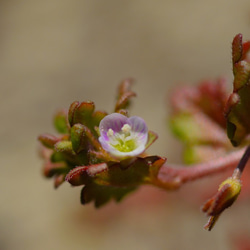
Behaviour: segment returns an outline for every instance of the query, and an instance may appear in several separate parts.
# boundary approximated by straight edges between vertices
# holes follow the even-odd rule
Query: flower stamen
[[[109,128],[107,133],[108,137],[112,137],[114,135],[114,131],[110,128]]]
[[[145,146],[147,142],[147,136],[148,130],[146,125],[144,121],[140,118],[135,116],[128,119],[126,116],[116,113],[107,116],[101,121],[99,126],[101,133],[99,140],[104,149],[117,158],[123,159],[132,157],[141,154],[145,150]]]
[[[126,134],[130,133],[131,129],[131,126],[128,124],[124,124],[121,130]]]
[[[109,138],[112,146],[121,152],[129,152],[135,149],[136,148],[136,144],[132,137],[131,136],[131,126],[128,124],[124,124],[120,132],[115,133],[110,127],[108,130],[107,135]]]

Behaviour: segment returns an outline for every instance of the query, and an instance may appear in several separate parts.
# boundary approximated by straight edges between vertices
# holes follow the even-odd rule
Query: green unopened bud
[[[205,225],[205,229],[211,230],[220,215],[223,211],[231,206],[235,201],[240,193],[241,189],[240,173],[239,169],[236,169],[233,174],[233,176],[227,179],[223,182],[221,184],[218,189],[218,192],[210,199],[203,205],[202,210],[203,212],[207,213],[208,216],[210,216],[208,223]]]

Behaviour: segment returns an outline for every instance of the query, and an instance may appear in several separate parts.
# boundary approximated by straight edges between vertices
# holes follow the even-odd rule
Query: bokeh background
[[[55,192],[52,182],[43,178],[41,174],[42,162],[37,153],[38,145],[37,136],[45,132],[54,133],[52,119],[54,112],[62,107],[68,108],[72,101],[94,100],[98,109],[110,111],[113,109],[117,84],[126,77],[136,78],[134,89],[138,95],[131,111],[132,115],[137,114],[145,119],[150,129],[156,131],[160,137],[150,150],[151,153],[167,156],[169,162],[180,162],[181,145],[170,133],[167,127],[167,116],[169,111],[167,100],[172,88],[182,84],[196,84],[199,80],[209,78],[214,79],[222,75],[232,81],[231,64],[231,42],[235,34],[241,32],[246,39],[250,39],[250,0],[212,0],[208,1],[186,0],[129,0],[125,1],[109,0],[45,0],[41,1],[27,0],[20,1],[8,0],[0,0],[0,112],[1,122],[0,139],[0,179],[0,249],[4,250],[27,249],[25,250],[63,249],[142,249],[146,250],[157,249],[218,249],[222,250],[236,249],[232,239],[241,234],[248,236],[250,232],[249,203],[248,199],[239,202],[224,214],[212,232],[206,232],[202,228],[206,220],[199,208],[205,198],[201,198],[197,190],[202,190],[203,185],[202,181],[187,185],[177,192],[169,193],[150,187],[142,188],[136,193],[128,197],[120,204],[112,203],[97,211],[90,205],[82,207],[79,200],[80,188],[72,188],[66,182]],[[211,193],[215,192],[217,186],[211,185]]]

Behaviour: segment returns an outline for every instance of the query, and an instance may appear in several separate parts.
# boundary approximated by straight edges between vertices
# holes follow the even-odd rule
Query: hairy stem
[[[154,184],[165,189],[174,189],[178,188],[183,184],[190,181],[219,173],[234,167],[238,164],[242,157],[245,151],[248,152],[245,160],[242,160],[245,165],[250,155],[250,146],[248,149],[244,148],[232,152],[224,156],[222,156],[213,160],[199,164],[195,164],[185,167],[182,165],[164,164],[160,170],[156,181]]]

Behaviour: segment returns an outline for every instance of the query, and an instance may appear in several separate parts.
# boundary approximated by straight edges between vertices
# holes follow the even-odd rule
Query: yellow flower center
[[[133,137],[133,133],[131,131],[131,126],[128,124],[124,124],[120,132],[115,133],[111,128],[108,130],[107,134],[110,140],[110,144],[116,149],[121,152],[130,152],[136,149],[137,146],[136,141]]]

